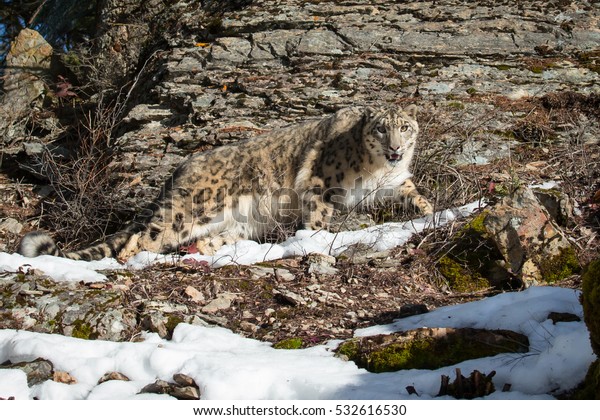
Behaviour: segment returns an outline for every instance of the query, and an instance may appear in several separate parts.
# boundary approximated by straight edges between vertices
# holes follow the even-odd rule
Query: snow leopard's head
[[[411,161],[419,129],[416,119],[417,108],[414,104],[403,109],[399,107],[392,107],[379,110],[375,110],[367,108],[365,111],[365,121],[363,129],[363,133],[367,147],[371,148],[376,155],[383,156],[390,163],[394,165],[401,161]]]

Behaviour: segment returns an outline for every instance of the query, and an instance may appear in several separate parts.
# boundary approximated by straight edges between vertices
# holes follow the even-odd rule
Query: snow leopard
[[[394,105],[376,109],[367,107],[345,108],[325,117],[273,130],[250,139],[193,154],[178,167],[166,183],[157,199],[140,215],[125,228],[102,242],[74,252],[62,252],[48,234],[39,231],[27,234],[21,241],[18,252],[30,258],[44,253],[79,260],[95,260],[113,256],[123,261],[142,251],[166,253],[189,248],[206,255],[213,254],[224,245],[244,239],[260,240],[283,226],[291,229],[329,229],[334,211],[344,211],[368,208],[383,200],[409,202],[425,215],[433,213],[433,206],[417,189],[411,178],[410,168],[419,131],[416,105],[404,107]]]

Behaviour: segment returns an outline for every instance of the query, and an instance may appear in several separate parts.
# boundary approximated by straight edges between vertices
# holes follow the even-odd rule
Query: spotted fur
[[[110,237],[104,242],[79,251],[62,254],[49,236],[35,232],[24,237],[19,252],[27,257],[42,254],[64,255],[69,258],[91,260],[114,256],[124,259],[141,251],[163,253],[193,244],[200,253],[211,254],[223,245],[247,238],[260,239],[283,226],[293,229],[303,227],[315,230],[327,229],[334,209],[346,210],[371,206],[382,199],[409,200],[425,214],[433,212],[431,204],[419,193],[411,180],[410,166],[419,130],[415,105],[403,109],[396,107],[377,110],[350,107],[322,119],[285,127],[246,141],[193,155],[178,167],[166,184],[162,193],[145,214],[124,230]]]

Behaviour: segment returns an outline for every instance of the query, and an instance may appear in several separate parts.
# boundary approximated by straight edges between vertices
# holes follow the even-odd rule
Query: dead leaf
[[[133,179],[133,180],[129,182],[129,187],[139,184],[142,180],[142,178],[143,177],[139,176]]]
[[[102,377],[98,382],[98,384],[113,380],[126,381],[131,381],[128,377],[123,374],[119,372],[109,372],[102,376]]]
[[[206,261],[199,261],[191,258],[187,258],[183,260],[182,261],[183,264],[192,268],[198,269],[206,273],[210,272],[210,266],[208,262]]]
[[[205,300],[204,294],[192,286],[188,286],[185,290],[185,294],[190,297],[191,301],[195,303],[203,303]]]

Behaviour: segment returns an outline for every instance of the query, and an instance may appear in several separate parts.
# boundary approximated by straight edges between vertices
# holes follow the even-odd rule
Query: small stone
[[[290,272],[289,270],[281,268],[277,268],[275,269],[274,270],[275,276],[279,279],[287,281],[292,281],[295,279],[295,275]]]
[[[339,55],[344,54],[345,46],[334,32],[326,30],[317,29],[308,31],[302,38],[298,46],[298,52],[302,54]]]
[[[20,234],[24,226],[15,219],[11,218],[8,218],[1,222],[0,223],[0,231],[2,231],[17,235],[18,234]]]
[[[143,122],[160,121],[172,116],[172,112],[169,108],[163,107],[159,105],[153,105],[141,104],[134,107],[124,119],[123,122],[132,122],[130,121]]]
[[[258,279],[274,275],[274,269],[269,267],[254,266],[249,268],[249,270],[252,275],[252,279]]]
[[[180,400],[200,400],[200,393],[198,387],[189,386],[184,387],[176,387],[172,389],[168,394]]]
[[[53,375],[53,381],[61,383],[69,384],[76,384],[77,382],[78,381],[67,372],[63,371],[55,371]]]
[[[183,387],[197,387],[197,385],[193,378],[187,375],[180,373],[178,373],[173,375],[173,381],[177,384]]]
[[[296,293],[286,289],[276,290],[278,289],[273,289],[274,296],[277,301],[282,304],[285,304],[293,306],[301,305],[305,305],[306,301],[303,297]]]
[[[166,325],[167,319],[162,313],[158,312],[153,312],[145,315],[142,319],[141,323],[141,327],[145,330],[157,333],[161,338],[166,338],[168,335],[168,331]]]
[[[257,331],[258,331],[259,327],[256,325],[247,321],[243,321],[241,322],[240,323],[240,328],[244,331],[249,333],[253,333]]]
[[[158,380],[153,383],[147,385],[142,388],[139,393],[144,393],[165,394],[169,394],[172,389],[172,385],[167,382],[162,380]]]
[[[400,311],[400,317],[407,317],[422,314],[429,312],[428,307],[424,304],[406,304],[401,307],[399,313]]]
[[[309,263],[308,274],[335,275],[339,270],[332,266],[335,265],[336,261],[335,257],[319,254],[312,254],[307,257],[307,262]]]
[[[555,324],[559,322],[580,322],[581,318],[580,317],[576,315],[571,313],[566,313],[552,312],[548,315],[548,319],[552,320],[553,324]]]
[[[209,313],[214,313],[223,310],[229,309],[232,303],[236,296],[231,293],[221,293],[214,299],[202,308],[202,312]]]
[[[119,372],[110,372],[105,374],[99,379],[98,384],[113,380],[126,381],[131,381],[128,377],[123,374]]]

